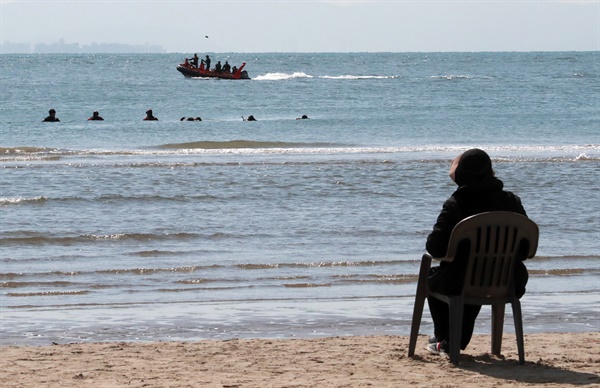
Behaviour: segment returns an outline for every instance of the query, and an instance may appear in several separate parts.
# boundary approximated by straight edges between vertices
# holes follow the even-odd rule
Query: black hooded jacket
[[[433,230],[427,238],[426,249],[433,257],[444,257],[446,253],[451,233],[454,227],[462,220],[472,215],[484,212],[493,211],[509,211],[527,215],[521,203],[520,198],[511,192],[503,190],[503,182],[493,176],[485,180],[459,187],[450,198],[446,200],[434,226]]]
[[[465,152],[461,157],[455,172],[455,180],[459,187],[444,204],[431,233],[427,237],[426,249],[434,257],[445,257],[451,233],[454,227],[462,220],[475,214],[491,211],[509,211],[527,216],[519,197],[511,192],[502,190],[504,186],[502,181],[494,177],[489,156],[483,151],[475,149]],[[441,262],[439,267],[433,267],[430,273],[429,285],[431,290],[450,294],[459,293],[462,287],[466,265],[466,260],[460,260],[464,255],[459,248],[456,259],[451,262]],[[516,293],[519,297],[524,294],[528,276],[524,264],[520,261],[515,269],[515,279]]]

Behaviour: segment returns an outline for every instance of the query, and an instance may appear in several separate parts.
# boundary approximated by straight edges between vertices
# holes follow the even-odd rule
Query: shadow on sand
[[[461,354],[460,363],[459,368],[499,379],[514,381],[525,384],[547,384],[570,385],[596,385],[600,384],[600,375],[586,372],[580,372],[554,367],[546,364],[544,360],[539,360],[535,362],[530,361],[526,361],[524,365],[519,365],[517,360],[506,360],[503,356],[496,357],[486,353],[475,356]]]

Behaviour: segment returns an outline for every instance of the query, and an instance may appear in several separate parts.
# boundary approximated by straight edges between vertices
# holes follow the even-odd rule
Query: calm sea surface
[[[523,302],[525,331],[600,331],[600,60],[598,51],[538,53],[212,54],[212,59],[239,65],[245,60],[251,81],[185,79],[175,68],[187,54],[109,55],[0,55],[0,345],[104,341],[196,340],[241,337],[300,337],[364,334],[408,334],[418,268],[425,241],[445,199],[456,189],[447,176],[450,159],[470,147],[481,147],[492,156],[497,176],[521,198],[529,216],[541,226],[538,256],[527,263],[531,276]],[[41,123],[50,108],[55,108],[61,123]],[[475,330],[489,333],[486,308]],[[106,119],[102,122],[86,121],[95,109]],[[149,107],[160,121],[142,121]],[[201,122],[179,121],[183,116],[203,117]],[[421,332],[432,331],[428,312]],[[509,310],[506,331],[513,331]],[[241,120],[254,114],[256,123]],[[305,113],[309,120],[294,120]]]

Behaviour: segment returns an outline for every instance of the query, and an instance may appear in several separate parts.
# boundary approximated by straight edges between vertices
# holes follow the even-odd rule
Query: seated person
[[[56,116],[56,112],[54,109],[50,109],[49,112],[49,116],[47,116],[44,120],[43,118],[43,122],[60,122],[60,121]]]
[[[225,64],[223,66],[222,71],[226,73],[230,73],[231,67],[228,63],[228,61],[225,61]]]
[[[196,68],[198,67],[198,58],[197,54],[193,54],[195,55],[191,58],[189,58],[189,61],[191,61],[191,65]],[[187,58],[186,61],[188,60]]]
[[[509,211],[527,216],[519,197],[511,192],[503,190],[503,182],[495,177],[491,160],[487,153],[479,149],[471,149],[458,156],[452,161],[449,173],[450,178],[459,186],[445,202],[432,231],[427,238],[426,249],[434,257],[445,257],[451,233],[454,227],[462,220],[475,214],[490,211]],[[451,295],[460,293],[463,285],[466,260],[460,260],[463,256],[457,255],[453,262],[441,262],[439,266],[430,267],[428,283],[430,291]],[[430,338],[427,350],[434,354],[447,353],[449,349],[449,306],[444,302],[432,297],[428,297],[428,303],[434,325],[434,336]],[[465,305],[460,347],[464,350],[469,343],[473,333],[476,318],[481,308],[477,305]],[[521,260],[515,265],[515,293],[519,298],[524,294],[528,276],[527,270]]]

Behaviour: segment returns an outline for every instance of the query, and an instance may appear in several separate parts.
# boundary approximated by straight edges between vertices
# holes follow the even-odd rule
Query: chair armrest
[[[422,268],[424,263],[425,265],[426,263],[426,267],[429,268],[431,264],[431,261],[435,259],[435,258],[428,253],[424,253],[422,257],[421,264]]]

